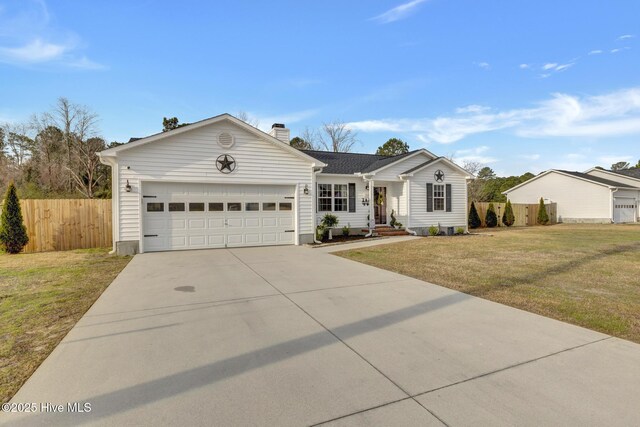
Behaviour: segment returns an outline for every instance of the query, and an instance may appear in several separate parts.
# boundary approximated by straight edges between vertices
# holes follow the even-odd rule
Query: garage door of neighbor
[[[271,245],[289,245],[295,243],[294,208],[295,210],[295,186],[167,183],[152,182],[143,184],[142,223],[144,252],[174,250]]]
[[[614,201],[614,223],[622,223],[635,222],[637,207],[635,199],[629,198],[616,198]]]

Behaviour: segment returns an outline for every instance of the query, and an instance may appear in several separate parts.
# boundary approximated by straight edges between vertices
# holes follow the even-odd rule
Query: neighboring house
[[[297,150],[289,145],[289,129],[275,123],[268,135],[227,113],[170,131],[135,140],[99,153],[101,162],[112,167],[113,197],[113,247],[119,254],[169,250],[311,243],[314,239],[315,228],[327,212],[339,217],[339,227],[349,225],[354,231],[369,231],[377,225],[388,224],[393,209],[398,220],[408,229],[421,234],[431,225],[467,227],[467,179],[472,176],[454,163],[423,149],[397,156],[384,156]]]
[[[537,203],[541,197],[547,202],[553,202],[557,203],[558,222],[601,223],[618,223],[637,222],[640,215],[638,208],[640,197],[640,179],[597,168],[592,168],[584,173],[564,170],[548,170],[527,181],[504,192],[508,199],[513,203]]]

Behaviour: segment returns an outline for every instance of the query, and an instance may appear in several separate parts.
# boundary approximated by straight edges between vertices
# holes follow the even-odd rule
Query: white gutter
[[[413,230],[410,229],[411,225],[411,198],[410,181],[405,179],[404,181],[407,191],[407,198],[406,196],[407,204],[407,225],[404,230],[414,236],[417,236],[417,232]]]
[[[316,225],[317,217],[317,174],[323,169],[313,170],[312,178],[313,176],[312,183],[313,187],[311,191],[312,197],[312,214],[313,222],[312,220],[313,228],[313,242],[317,244],[321,244],[322,242],[317,240],[317,223]]]

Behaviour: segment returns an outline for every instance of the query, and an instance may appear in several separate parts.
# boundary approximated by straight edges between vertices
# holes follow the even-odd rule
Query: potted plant
[[[328,239],[332,241],[332,228],[338,225],[339,221],[339,220],[336,215],[330,214],[326,214],[323,218],[321,223],[322,227],[326,230],[328,230]]]
[[[395,210],[392,209],[390,216],[391,217],[390,224],[391,227],[398,228],[397,225],[397,223],[395,215]]]

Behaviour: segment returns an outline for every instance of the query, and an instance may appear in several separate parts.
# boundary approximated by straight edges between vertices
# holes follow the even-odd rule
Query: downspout
[[[312,184],[313,186],[311,194],[312,194],[312,212],[313,222],[312,220],[313,228],[313,242],[316,244],[321,244],[322,242],[317,239],[317,226],[316,222],[317,218],[317,175],[321,169],[313,170],[313,180]]]
[[[406,205],[407,213],[407,227],[405,227],[405,231],[409,233],[414,236],[417,236],[417,232],[413,230],[410,229],[411,225],[411,195],[410,191],[411,187],[410,182],[407,178],[402,178],[404,181],[406,189],[406,199],[407,207]]]
[[[117,251],[116,247],[117,241],[116,234],[119,233],[119,208],[120,204],[119,197],[119,171],[118,162],[115,161],[108,157],[104,158],[99,151],[97,154],[100,162],[103,164],[111,167],[112,204],[112,249],[109,253],[109,255],[114,255]],[[114,208],[113,204],[114,199],[116,205]]]
[[[615,209],[614,204],[615,206],[615,200],[614,193],[618,191],[618,188],[612,188],[611,190],[611,194],[610,215],[611,223],[615,223]]]
[[[369,213],[368,218],[369,218],[367,226],[369,230],[368,233],[363,237],[367,238],[373,235],[375,228],[375,224],[372,228],[372,214],[374,215],[372,208],[372,203],[374,203],[373,198],[374,191],[373,186],[373,181],[362,176],[363,180],[368,184],[369,188]]]

